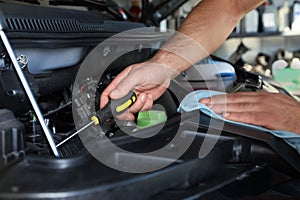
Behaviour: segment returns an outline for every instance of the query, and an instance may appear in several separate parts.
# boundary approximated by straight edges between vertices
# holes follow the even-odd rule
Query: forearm
[[[160,51],[156,54],[152,60],[156,62],[162,63],[181,73],[193,64],[206,57],[214,51],[224,42],[241,18],[248,12],[262,3],[265,0],[202,0],[193,10],[185,20],[178,32],[169,42],[164,45]]]

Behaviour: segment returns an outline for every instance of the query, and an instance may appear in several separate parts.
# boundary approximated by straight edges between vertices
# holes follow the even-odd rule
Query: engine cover
[[[25,129],[24,125],[15,118],[13,113],[10,111],[6,109],[0,109],[0,146],[1,144],[0,153],[0,168],[5,165],[18,158],[26,156],[25,155],[25,138],[24,140]]]

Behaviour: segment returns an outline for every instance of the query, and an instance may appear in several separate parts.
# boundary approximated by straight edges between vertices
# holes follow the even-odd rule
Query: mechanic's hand
[[[118,75],[101,94],[100,108],[103,108],[108,102],[110,97],[112,99],[117,99],[121,98],[126,95],[129,91],[133,89],[137,93],[138,97],[137,101],[125,112],[119,115],[118,118],[122,120],[135,120],[134,113],[141,111],[152,109],[153,101],[159,98],[166,90],[169,85],[170,81],[174,74],[171,69],[161,64],[155,63],[150,60],[149,61],[129,66]]]
[[[222,114],[225,119],[236,121],[256,125],[265,127],[270,129],[279,130],[284,130],[300,134],[300,104],[293,99],[285,95],[281,94],[270,93],[264,92],[240,92],[224,95],[219,95],[209,98],[205,98],[200,100],[200,102],[205,104],[212,109],[215,113]]]

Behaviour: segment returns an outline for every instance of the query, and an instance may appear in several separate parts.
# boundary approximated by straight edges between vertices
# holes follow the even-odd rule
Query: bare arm
[[[157,62],[171,67],[177,71],[181,72],[189,68],[191,64],[180,57],[178,55],[188,59],[193,62],[193,64],[206,57],[218,48],[226,39],[243,16],[253,9],[257,7],[265,1],[263,0],[202,0],[193,10],[185,20],[178,31],[181,33],[186,35],[192,39],[204,49],[200,52],[196,44],[191,44],[190,40],[186,40],[185,38],[175,35],[164,47],[167,51],[160,50],[153,59]],[[169,52],[176,52],[177,55]],[[198,51],[194,52],[196,48]]]

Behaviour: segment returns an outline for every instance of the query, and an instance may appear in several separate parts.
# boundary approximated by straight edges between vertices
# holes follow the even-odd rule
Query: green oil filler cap
[[[167,118],[167,116],[165,112],[164,111],[152,110],[147,110],[149,111],[145,111],[139,112],[138,116],[137,121],[138,128],[146,128],[157,125],[158,124],[166,122]]]

